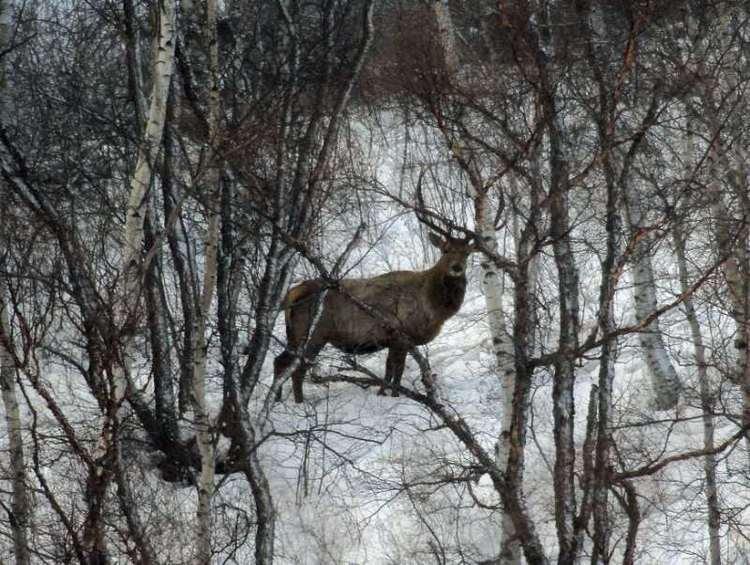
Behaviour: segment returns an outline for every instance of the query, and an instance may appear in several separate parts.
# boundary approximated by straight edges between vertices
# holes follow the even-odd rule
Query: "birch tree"
[[[707,158],[710,164],[710,177],[707,183],[707,191],[711,194],[710,207],[716,226],[715,235],[717,252],[727,255],[723,267],[727,288],[728,299],[732,306],[731,312],[737,328],[738,337],[735,341],[735,346],[738,351],[739,381],[743,396],[743,424],[746,428],[750,423],[750,357],[747,346],[750,334],[749,325],[750,315],[748,311],[749,297],[747,272],[750,272],[750,258],[747,253],[748,232],[742,221],[738,222],[734,214],[726,204],[726,194],[729,192],[742,216],[749,211],[747,192],[747,176],[739,168],[738,163],[744,163],[747,157],[743,152],[729,149],[724,140],[726,134],[719,120],[712,90],[704,83],[700,87],[701,109],[706,117],[710,139]],[[729,191],[722,186],[721,178],[726,179],[729,186]]]
[[[157,157],[164,128],[168,92],[174,65],[174,49],[176,41],[176,7],[174,1],[159,2],[157,16],[159,27],[154,43],[152,66],[152,87],[143,135],[138,150],[138,155],[130,186],[125,222],[120,273],[122,278],[121,286],[116,299],[117,316],[115,322],[121,329],[120,362],[108,371],[112,380],[105,421],[99,447],[101,451],[94,457],[105,459],[115,449],[119,407],[124,400],[129,383],[130,361],[133,355],[133,344],[130,327],[141,310],[140,305],[142,272],[141,257],[144,239],[144,225],[154,163]],[[89,480],[88,491],[94,500],[89,503],[101,507],[114,470],[103,465]],[[87,524],[90,528],[83,541],[92,547],[89,551],[105,560],[107,553],[100,523],[99,510],[91,514]]]
[[[11,507],[5,509],[9,514],[16,561],[19,565],[29,565],[30,559],[28,533],[31,516],[31,509],[27,485],[26,470],[21,420],[16,389],[16,373],[14,356],[11,351],[12,346],[9,311],[6,305],[7,290],[4,275],[0,272],[0,385],[5,412],[5,422],[7,429],[10,458],[12,493]],[[7,50],[9,43],[11,1],[5,0],[0,4],[0,46]],[[0,69],[0,114],[4,122],[6,114],[7,81],[5,64]],[[5,262],[0,257],[0,267]]]
[[[555,514],[559,546],[559,562],[573,562],[578,551],[574,527],[576,507],[574,479],[575,450],[574,439],[574,401],[573,394],[575,350],[578,344],[579,324],[579,279],[570,239],[569,196],[570,186],[567,147],[571,141],[560,116],[552,77],[544,61],[547,57],[554,59],[556,37],[545,35],[550,32],[540,30],[529,47],[534,49],[540,88],[538,94],[550,148],[550,183],[548,195],[550,208],[550,235],[553,239],[553,247],[558,276],[560,329],[559,346],[560,357],[554,364],[553,406],[555,427],[555,469],[554,478],[556,510]],[[551,26],[550,14],[545,11],[537,15],[542,26]]]
[[[703,467],[706,485],[707,523],[709,538],[709,548],[710,564],[715,565],[721,565],[720,509],[717,482],[717,463],[716,456],[712,453],[715,448],[715,428],[712,396],[705,343],[693,299],[689,296],[684,303],[685,314],[688,321],[693,342],[697,377],[699,381],[699,389],[702,415],[704,448],[708,451],[704,458]],[[686,256],[686,238],[679,228],[675,228],[674,239],[675,250],[677,258],[681,286],[684,292],[688,292],[689,286],[689,274]]]
[[[218,41],[216,36],[217,18],[217,3],[213,0],[208,0],[206,4],[205,47],[208,57],[208,135],[209,159],[205,176],[206,193],[204,197],[207,220],[207,225],[204,246],[204,263],[202,288],[196,289],[199,299],[196,304],[193,334],[193,369],[191,393],[198,447],[201,459],[201,469],[198,483],[197,536],[197,563],[210,563],[212,557],[211,546],[212,517],[211,512],[211,500],[214,492],[215,458],[214,420],[206,395],[206,367],[208,354],[207,335],[207,321],[210,315],[217,278],[217,263],[219,240],[220,202],[220,164],[218,158],[220,98]]]
[[[29,498],[21,419],[16,388],[16,378],[15,359],[9,350],[12,346],[10,326],[6,301],[7,292],[3,278],[0,278],[0,384],[5,412],[5,422],[7,429],[9,447],[12,491],[11,506],[4,510],[9,513],[16,563],[25,565],[31,562],[28,532],[31,518],[31,508]]]
[[[497,464],[514,480],[514,488],[521,490],[523,470],[522,456],[516,457],[509,466],[511,442],[515,442],[516,453],[523,451],[523,434],[516,431],[516,438],[511,438],[515,411],[525,411],[524,401],[514,407],[514,392],[516,388],[514,342],[507,321],[508,313],[504,301],[504,273],[501,265],[507,267],[512,262],[496,260],[503,255],[497,241],[497,220],[504,216],[505,197],[499,185],[506,180],[501,176],[494,179],[472,147],[472,139],[452,132],[441,110],[433,112],[445,142],[466,178],[468,192],[473,202],[476,237],[486,256],[480,263],[482,270],[482,283],[486,304],[488,323],[498,378],[502,392],[502,425],[496,445]],[[447,0],[433,2],[434,17],[446,73],[452,82],[460,83],[460,79],[455,73],[458,63],[457,40]],[[508,513],[503,513],[500,533],[499,562],[520,563],[521,551],[514,532],[512,518]],[[533,280],[533,262],[529,261],[528,266],[512,271],[516,279],[523,278],[525,283],[517,283],[521,290],[515,296],[516,303],[525,305],[516,311],[531,312],[526,303],[530,297],[522,295],[527,288],[526,276]],[[528,251],[523,248],[518,243],[516,264],[527,265]],[[522,344],[527,338],[516,335]]]
[[[0,118],[4,265],[0,280],[0,364],[7,421],[9,498],[2,520],[2,551],[21,560],[170,562],[253,559],[260,564],[304,558],[305,540],[331,527],[304,497],[341,505],[335,525],[351,520],[345,544],[321,534],[316,555],[345,560],[359,540],[398,559],[503,563],[679,559],[704,550],[714,564],[741,552],[720,551],[721,535],[741,537],[743,486],[723,481],[744,457],[743,388],[723,386],[722,370],[739,383],[745,370],[746,284],[744,142],[746,7],[728,0],[709,7],[682,3],[638,5],[591,2],[423,2],[417,7],[352,0],[257,3],[181,3],[179,17],[171,3],[108,5],[32,2],[14,17],[12,47],[4,51],[8,110]],[[358,388],[380,386],[383,379],[355,359],[301,407],[275,401],[284,379],[274,382],[268,357],[284,346],[277,318],[290,281],[317,276],[334,287],[351,265],[336,246],[377,235],[412,213],[477,242],[477,281],[460,321],[482,346],[465,346],[452,336],[436,349],[413,350],[398,401],[364,396]],[[658,340],[645,370],[663,360],[690,384],[676,414],[640,411],[638,362],[644,337]],[[371,545],[372,525],[382,518],[408,548]],[[391,233],[362,262],[414,261],[385,246]],[[673,407],[679,385],[663,372],[656,405]],[[297,495],[271,462],[281,457],[301,475]],[[636,316],[632,317],[630,279],[650,290]],[[419,452],[418,465],[392,465],[399,444]],[[402,118],[409,131],[394,143],[378,134]],[[678,497],[692,491],[695,513],[708,509],[707,529]],[[31,528],[14,506],[26,485]],[[362,435],[335,432],[338,425],[368,430]],[[694,138],[694,151],[681,149],[686,129]],[[671,362],[684,354],[696,360],[681,366]],[[372,504],[384,513],[360,519]],[[732,348],[740,368],[724,361]],[[386,155],[385,169],[368,152]],[[726,6],[737,15],[712,16]],[[402,169],[400,181],[382,172]]]

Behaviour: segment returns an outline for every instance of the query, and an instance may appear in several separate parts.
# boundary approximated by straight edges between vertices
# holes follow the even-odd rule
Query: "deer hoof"
[[[385,396],[386,394],[385,390],[384,388],[380,388],[377,393],[378,396]]]

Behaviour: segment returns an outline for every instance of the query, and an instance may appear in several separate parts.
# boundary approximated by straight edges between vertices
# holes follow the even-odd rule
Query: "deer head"
[[[454,238],[446,233],[444,237],[432,232],[429,235],[430,242],[436,247],[441,250],[442,255],[436,266],[440,271],[444,272],[447,277],[465,277],[467,260],[469,255],[476,251],[476,247],[471,243],[471,238]]]
[[[416,203],[414,210],[417,219],[430,230],[429,237],[430,242],[441,251],[442,255],[436,266],[441,271],[448,277],[465,277],[467,259],[469,254],[479,250],[472,242],[472,237],[456,238],[452,236],[452,229],[454,225],[450,221],[434,213],[426,206],[422,189],[422,184],[425,172],[424,168],[420,173],[416,188]]]

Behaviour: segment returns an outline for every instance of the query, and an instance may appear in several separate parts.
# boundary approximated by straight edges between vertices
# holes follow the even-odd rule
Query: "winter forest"
[[[0,0],[0,563],[414,565],[750,563],[750,127],[750,13],[746,2],[685,0]]]

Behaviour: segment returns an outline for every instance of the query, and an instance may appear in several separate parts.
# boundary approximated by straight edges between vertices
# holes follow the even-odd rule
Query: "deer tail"
[[[282,307],[284,310],[287,335],[290,335],[291,325],[291,316],[294,306],[305,301],[319,290],[320,286],[316,281],[305,281],[289,289],[287,294],[282,303]]]

